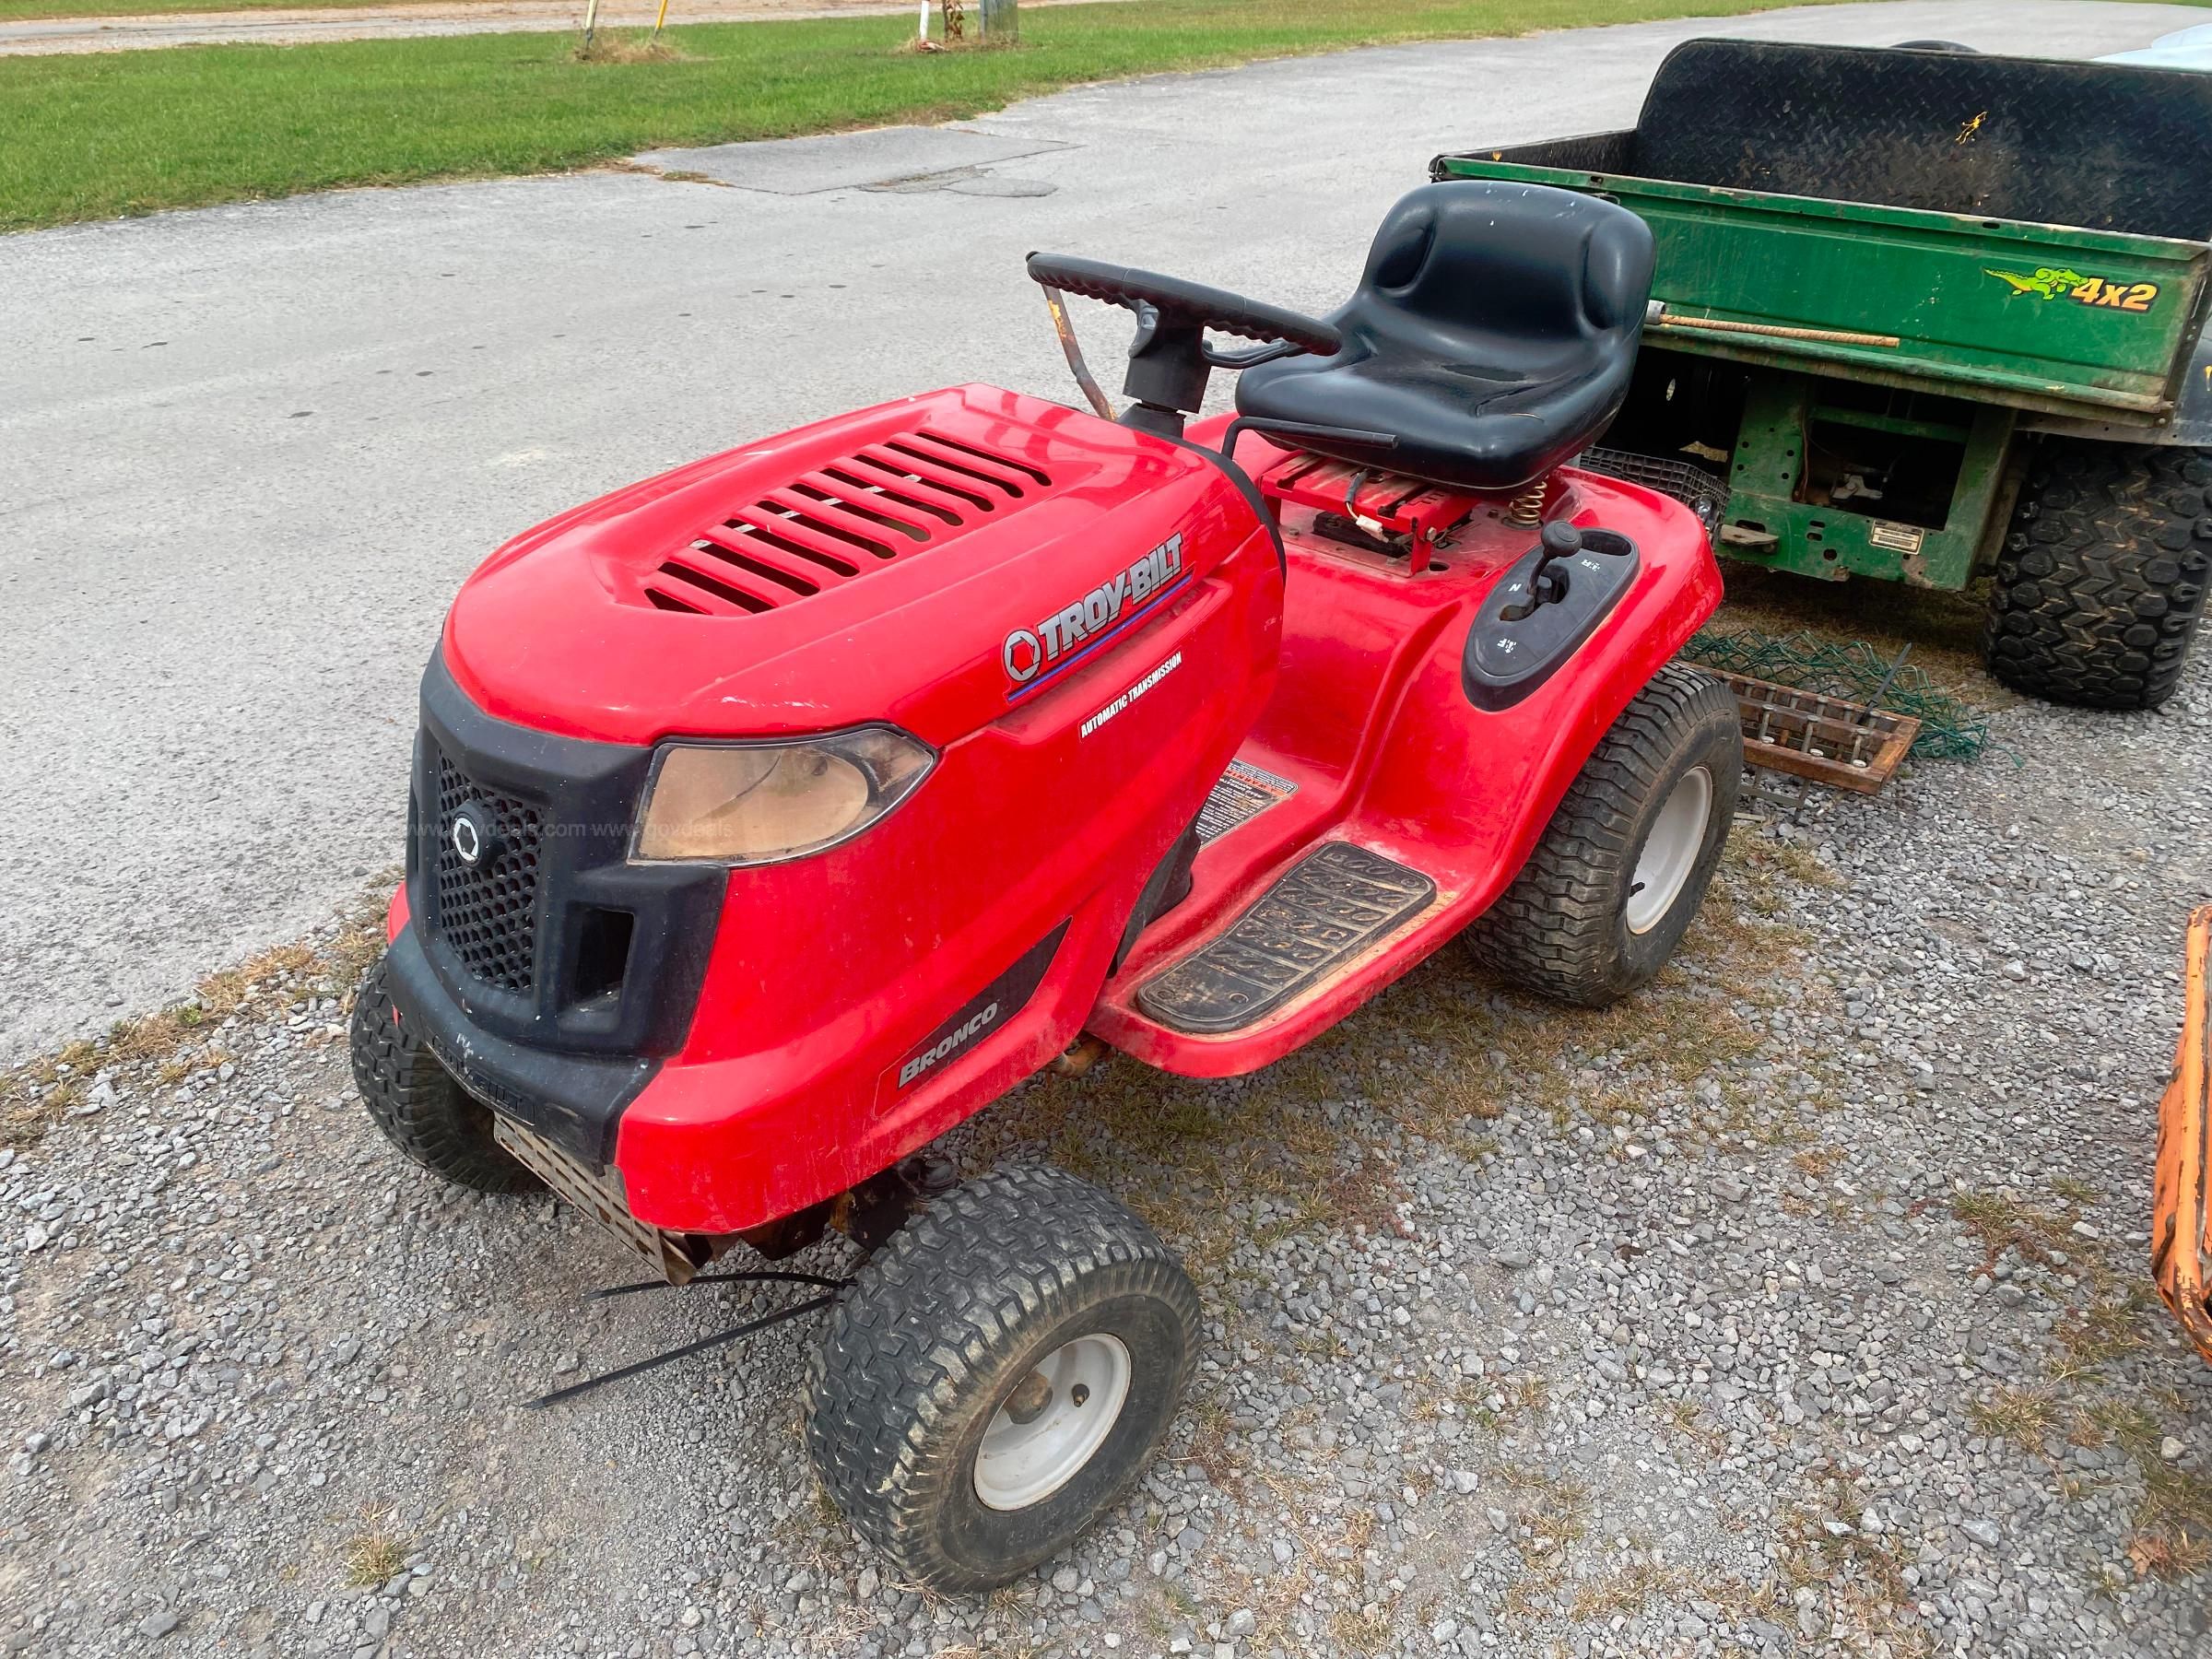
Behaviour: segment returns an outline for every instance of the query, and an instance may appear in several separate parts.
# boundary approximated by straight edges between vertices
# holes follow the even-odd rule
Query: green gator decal
[[[2157,283],[2112,283],[2097,276],[2086,276],[2069,268],[2040,266],[2030,276],[1987,267],[1984,273],[2006,282],[2015,295],[2034,294],[2045,300],[2065,299],[2104,309],[2138,312],[2148,312],[2160,290]]]
[[[1985,274],[1997,277],[2009,285],[2015,294],[2035,293],[2045,299],[2060,298],[2090,280],[2077,273],[2063,268],[2039,267],[2032,276],[2025,276],[2003,270],[1987,269]]]

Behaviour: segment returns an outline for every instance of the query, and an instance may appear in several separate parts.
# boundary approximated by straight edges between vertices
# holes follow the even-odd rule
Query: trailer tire
[[[1057,1170],[1037,1166],[1004,1169],[932,1201],[867,1261],[834,1307],[812,1375],[806,1440],[821,1481],[840,1511],[907,1582],[942,1592],[979,1593],[1005,1583],[1060,1552],[1129,1489],[1168,1430],[1189,1378],[1201,1335],[1199,1298],[1179,1261],[1138,1218],[1107,1194]]]
[[[1465,935],[1477,962],[1524,985],[1562,1001],[1593,1007],[1609,1005],[1650,982],[1667,962],[1697,912],[1722,855],[1740,790],[1744,760],[1739,707],[1733,694],[1716,679],[1679,664],[1669,664],[1630,701],[1576,776],[1514,883]]]
[[[386,964],[380,960],[358,992],[351,1015],[350,1040],[353,1076],[370,1115],[387,1138],[409,1159],[453,1183],[492,1194],[513,1194],[539,1189],[539,1179],[494,1141],[491,1111],[465,1092],[430,1053],[410,1032],[390,994]]]
[[[1994,677],[2018,690],[2056,702],[2100,710],[2145,710],[2162,705],[2177,687],[2212,583],[2212,451],[2048,439],[2034,458],[1995,570],[1984,636],[1985,657]]]

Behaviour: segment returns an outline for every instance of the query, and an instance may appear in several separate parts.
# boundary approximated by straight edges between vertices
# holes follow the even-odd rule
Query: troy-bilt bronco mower
[[[1182,1266],[1135,1216],[1094,1188],[1037,1166],[956,1184],[928,1144],[1086,1039],[1186,1077],[1246,1074],[1312,1039],[1455,935],[1518,982],[1584,1005],[1618,999],[1658,971],[1699,906],[1734,814],[1743,751],[1734,699],[1669,659],[1718,603],[1719,573],[1695,514],[1660,493],[1562,468],[1626,394],[1653,265],[1652,235],[1633,214],[1590,197],[1515,183],[1449,182],[1416,190],[1384,221],[1354,298],[1324,322],[1173,278],[1069,257],[1030,257],[1096,414],[979,385],[914,396],[729,452],[577,509],[509,544],[463,586],[423,682],[406,884],[391,901],[388,954],[358,1000],[353,1060],[372,1115],[402,1149],[450,1180],[497,1192],[546,1184],[587,1208],[680,1284],[739,1241],[775,1260],[840,1227],[869,1253],[851,1281],[774,1272],[829,1292],[806,1437],[823,1482],[852,1522],[915,1582],[967,1591],[999,1583],[1058,1551],[1124,1490],[1168,1428],[1194,1357],[1200,1306]],[[1064,293],[1125,306],[1138,320],[1117,423],[1073,349]],[[1186,429],[1215,368],[1242,370],[1239,413]]]

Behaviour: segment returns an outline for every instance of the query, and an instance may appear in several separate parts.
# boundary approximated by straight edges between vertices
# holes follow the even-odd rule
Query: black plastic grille
[[[436,871],[439,930],[468,972],[489,984],[519,994],[533,990],[539,852],[544,822],[539,807],[477,784],[441,755],[438,761]],[[454,813],[472,802],[493,821],[490,855],[471,865],[462,860],[453,842]]]

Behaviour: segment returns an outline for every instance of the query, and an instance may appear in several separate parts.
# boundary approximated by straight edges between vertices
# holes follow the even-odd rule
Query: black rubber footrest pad
[[[1253,1025],[1425,910],[1437,892],[1433,879],[1419,872],[1351,843],[1325,842],[1285,874],[1258,903],[1210,944],[1148,982],[1137,992],[1137,1004],[1148,1016],[1175,1030],[1202,1034],[1223,1033]]]

